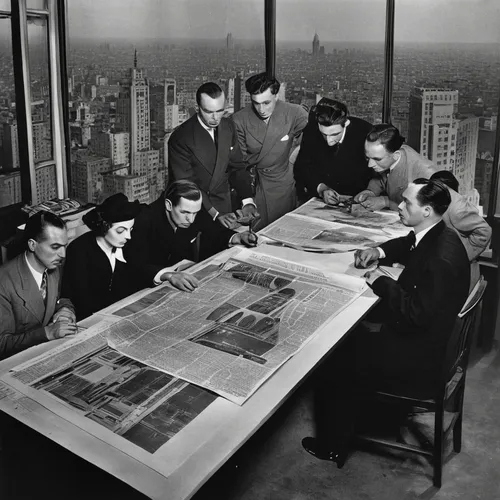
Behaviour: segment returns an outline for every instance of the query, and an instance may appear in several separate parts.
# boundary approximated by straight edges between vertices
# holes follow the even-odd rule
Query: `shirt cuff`
[[[233,241],[234,237],[239,233],[236,233],[232,235],[228,243],[228,247],[231,248],[231,247],[236,245]]]
[[[383,259],[387,256],[386,255],[384,251],[381,247],[377,247],[376,249],[378,250],[379,254],[379,259]]]
[[[214,220],[219,216],[219,212],[213,207],[208,211],[209,214],[212,218]]]
[[[242,200],[242,208],[246,205],[250,204],[256,207],[256,205],[253,199],[254,198],[246,198]]]
[[[322,197],[323,191],[324,191],[330,188],[325,184],[324,183],[320,183],[317,188],[317,192],[320,197]]]
[[[172,267],[168,267],[161,269],[154,277],[153,282],[155,286],[157,286],[163,283],[160,279],[161,275],[165,273],[166,272],[172,272]]]

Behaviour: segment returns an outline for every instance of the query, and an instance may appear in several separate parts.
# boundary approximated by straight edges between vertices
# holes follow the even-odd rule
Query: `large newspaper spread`
[[[363,292],[366,286],[363,280],[346,276],[322,273],[318,270],[242,249],[237,259],[230,259],[214,273],[213,264],[208,263],[211,274],[193,293],[171,292],[140,313],[135,313],[110,326],[105,333],[109,344],[118,351],[147,365],[215,392],[240,405],[269,377],[310,339],[318,329],[342,310]]]
[[[313,198],[303,205],[294,211],[293,213],[330,222],[340,223],[358,227],[366,228],[386,233],[391,237],[403,236],[409,232],[409,229],[403,225],[400,221],[398,213],[389,211],[377,211],[373,212],[364,208],[359,204],[353,204],[350,210],[346,207],[332,206],[326,204],[321,200],[317,198]]]
[[[297,249],[309,251],[334,252],[345,252],[353,250],[379,246],[390,238],[388,234],[375,230],[327,221],[320,219],[314,219],[303,215],[287,214],[264,229],[259,233],[270,239]]]

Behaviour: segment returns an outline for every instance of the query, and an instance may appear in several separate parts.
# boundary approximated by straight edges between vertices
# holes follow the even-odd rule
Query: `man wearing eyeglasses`
[[[354,196],[367,186],[371,176],[371,172],[364,154],[364,144],[367,133],[371,128],[371,124],[359,118],[351,117],[345,104],[328,98],[322,98],[311,110],[307,127],[304,130],[300,151],[294,166],[294,173],[299,201],[306,201],[312,197],[319,196],[328,204],[335,205],[346,198]]]
[[[410,182],[418,178],[430,178],[435,171],[433,162],[424,157],[408,146],[404,144],[405,138],[401,136],[397,128],[389,124],[380,124],[374,126],[367,135],[364,148],[369,167],[376,173],[370,181],[367,188],[356,195],[353,201],[362,203],[365,208],[373,211],[387,208],[396,212],[402,200],[402,194]]]
[[[191,180],[202,190],[203,206],[210,215],[224,226],[229,228],[233,227],[236,219],[231,202],[231,187],[234,187],[242,202],[242,211],[244,216],[258,216],[252,197],[251,178],[244,165],[232,121],[223,117],[225,110],[225,95],[217,83],[207,82],[199,87],[196,94],[198,112],[176,129],[168,141],[169,183],[180,180]]]

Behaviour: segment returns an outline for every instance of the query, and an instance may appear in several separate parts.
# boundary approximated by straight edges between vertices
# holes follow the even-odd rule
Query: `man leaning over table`
[[[440,181],[417,179],[403,193],[399,211],[402,223],[413,229],[407,236],[391,240],[378,247],[355,252],[355,266],[365,268],[382,258],[389,264],[397,262],[404,264],[405,268],[397,281],[375,270],[367,274],[367,282],[381,301],[369,318],[372,322],[368,328],[363,325],[352,333],[318,375],[315,400],[316,438],[309,437],[302,439],[303,448],[317,458],[336,462],[339,468],[344,464],[362,401],[373,391],[403,391],[407,395],[422,398],[430,398],[441,371],[441,365],[447,342],[457,316],[467,298],[469,286],[469,263],[465,249],[456,233],[445,225],[442,218],[451,201],[447,187]]]
[[[215,221],[202,206],[202,192],[195,183],[187,180],[180,180],[172,183],[163,194],[136,217],[131,239],[124,252],[127,261],[135,267],[142,279],[141,287],[156,285],[166,282],[181,290],[191,292],[198,286],[198,280],[191,274],[175,270],[175,265],[184,259],[197,262],[207,258],[231,246],[240,244],[250,247],[257,245],[257,235],[251,231],[236,233]]]
[[[25,234],[27,245],[26,251],[0,267],[0,359],[6,358],[35,345],[76,333],[75,315],[73,306],[69,299],[60,298],[61,268],[65,258],[68,236],[64,221],[50,212],[40,211],[32,216],[26,223]]]
[[[404,144],[405,139],[395,126],[388,124],[374,125],[366,137],[364,148],[369,167],[374,170],[375,175],[370,181],[366,189],[358,193],[354,198],[354,202],[360,202],[366,208],[373,211],[387,208],[396,212],[402,200],[402,194],[410,182],[417,178],[429,178],[435,171],[434,163],[425,158],[410,147]]]

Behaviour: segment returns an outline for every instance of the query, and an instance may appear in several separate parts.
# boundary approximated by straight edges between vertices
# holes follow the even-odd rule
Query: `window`
[[[458,179],[461,193],[487,210],[491,179],[492,162],[484,158],[492,158],[495,145],[495,125],[486,130],[493,117],[497,118],[500,74],[499,40],[500,20],[498,3],[468,2],[466,17],[460,0],[441,2],[423,0],[417,3],[406,0],[400,0],[395,11],[395,33],[394,86],[407,94],[406,102],[393,99],[392,108],[393,121],[407,138],[410,146],[431,158],[436,158],[437,144],[444,144],[444,150],[458,160],[443,163]],[[429,118],[424,117],[422,110],[427,108],[427,103],[433,103]],[[431,146],[424,153],[423,146],[425,137]],[[437,130],[443,126],[443,135],[436,140]]]
[[[351,115],[362,118],[372,123],[381,123],[382,114],[385,20],[385,0],[377,0],[363,3],[363,10],[354,2],[314,0],[306,2],[297,1],[277,0],[277,51],[276,72],[278,79],[286,83],[286,100],[312,106],[322,97],[330,97],[346,104]]]
[[[243,84],[248,75],[265,70],[264,25],[264,6],[262,0],[251,0],[220,3],[220,8],[205,8],[204,2],[180,2],[176,0],[145,0],[139,3],[135,0],[88,0],[84,2],[68,2],[68,31],[70,46],[68,55],[69,97],[69,122],[71,141],[71,169],[69,193],[79,201],[97,203],[113,193],[121,191],[129,197],[146,203],[153,202],[163,190],[167,182],[168,140],[173,129],[195,113],[197,88],[204,82],[211,81],[219,83],[226,93],[227,114],[249,103]]]

